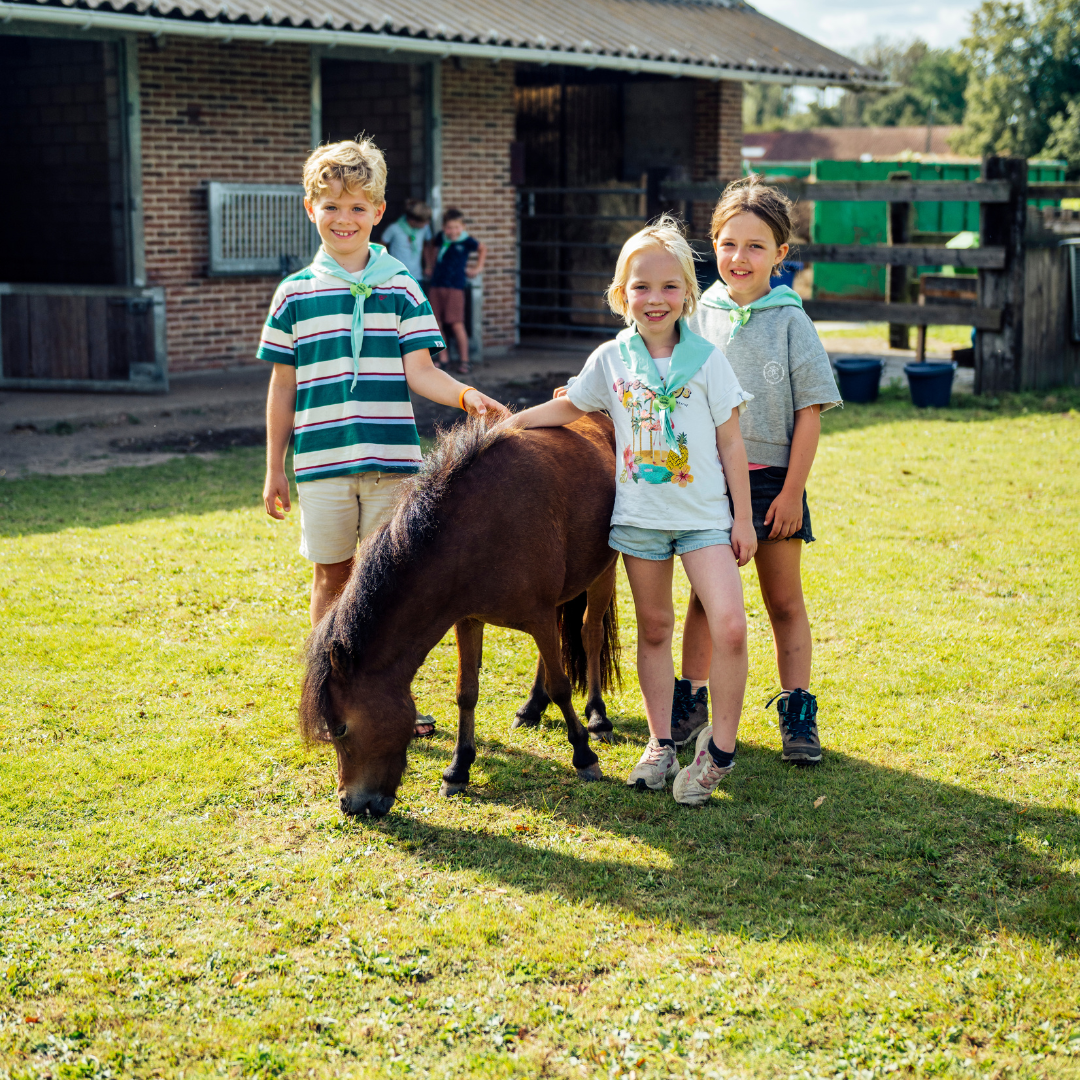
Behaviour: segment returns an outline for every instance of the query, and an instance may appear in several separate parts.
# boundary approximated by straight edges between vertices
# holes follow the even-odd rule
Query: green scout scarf
[[[440,250],[437,257],[437,262],[441,261],[449,247],[454,244],[462,242],[468,239],[469,235],[463,228],[461,233],[456,239],[452,240],[447,239],[444,232],[441,234],[443,238]]]
[[[663,414],[665,439],[669,448],[678,451],[678,445],[672,418],[678,399],[676,395],[693,377],[709,358],[715,348],[711,343],[689,330],[684,319],[679,319],[680,339],[673,350],[667,380],[661,379],[656,365],[635,326],[628,327],[617,335],[621,357],[629,372],[642,384],[655,394],[655,405]]]
[[[407,215],[402,215],[396,222],[397,226],[404,232],[407,238],[410,250],[414,256],[419,254],[423,243],[418,245],[417,241],[421,239],[423,231],[428,227],[426,223],[418,229],[414,229],[409,223]]]
[[[353,380],[349,390],[354,389],[359,375],[359,363],[364,333],[364,301],[371,296],[374,288],[384,284],[400,273],[408,273],[407,268],[398,260],[392,257],[382,245],[371,243],[369,247],[369,256],[367,264],[359,274],[355,275],[343,269],[321,246],[311,264],[313,270],[347,283],[355,300],[352,318],[351,337],[353,360]]]
[[[739,329],[748,322],[753,312],[771,308],[791,306],[802,307],[802,301],[798,294],[788,286],[782,285],[773,288],[769,293],[742,308],[732,300],[722,282],[718,281],[701,296],[701,303],[707,306],[728,311],[732,328],[729,340],[734,338]]]

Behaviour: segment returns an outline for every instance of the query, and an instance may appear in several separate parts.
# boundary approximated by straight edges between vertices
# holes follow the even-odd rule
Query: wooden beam
[[[1072,199],[1080,198],[1080,183],[1031,182],[1027,186],[1027,192],[1029,200],[1049,200]]]
[[[877,322],[901,322],[907,325],[968,325],[983,330],[998,330],[1002,321],[1002,310],[997,308],[973,307],[960,304],[947,304],[928,306],[913,304],[892,304],[879,301],[817,301],[804,301],[803,307],[810,318],[816,321]]]
[[[1000,327],[980,328],[975,341],[975,393],[994,394],[1019,390],[1024,326],[1024,246],[1028,209],[1028,165],[1023,158],[991,157],[983,160],[983,175],[987,180],[1008,182],[1012,192],[1010,202],[1004,205],[987,205],[980,208],[980,236],[987,245],[1006,247],[1006,267],[1001,270],[982,270],[979,275],[979,306],[1003,309],[1003,319]]]
[[[1005,248],[991,247],[967,249],[952,249],[941,246],[911,245],[852,245],[830,244],[800,244],[789,258],[809,262],[857,263],[878,265],[911,266],[945,266],[1002,269],[1005,264]]]
[[[1009,184],[1001,181],[832,181],[815,183],[799,180],[779,181],[772,185],[782,190],[791,198],[812,201],[931,202],[952,202],[1005,203],[1009,201]],[[717,201],[727,181],[712,182],[664,182],[660,187],[662,198],[672,200]],[[1039,198],[1054,198],[1060,196],[1040,194]],[[1070,185],[1053,185],[1056,190]]]

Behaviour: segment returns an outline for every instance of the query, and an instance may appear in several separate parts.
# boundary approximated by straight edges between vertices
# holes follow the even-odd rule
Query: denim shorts
[[[765,518],[772,503],[781,492],[787,475],[787,468],[769,467],[763,469],[751,470],[749,474],[750,480],[752,518],[758,540],[767,541],[774,524],[765,525]],[[786,539],[798,539],[808,543],[813,542],[815,538],[812,532],[809,508],[804,489],[802,506],[803,518],[802,527]]]
[[[609,546],[622,553],[646,560],[661,561],[702,548],[721,545],[730,546],[730,530],[708,529],[671,531],[623,525],[612,525],[609,536]]]

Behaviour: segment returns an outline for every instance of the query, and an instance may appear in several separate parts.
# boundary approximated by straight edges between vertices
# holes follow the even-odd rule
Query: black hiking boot
[[[690,680],[676,680],[673,695],[671,725],[671,736],[677,749],[692,741],[701,729],[710,723],[708,704],[708,686],[702,686],[696,694],[692,694]]]
[[[789,692],[785,691],[770,700],[766,707],[776,700],[779,719],[779,727],[783,746],[782,761],[805,765],[817,764],[822,760],[822,754],[816,718],[817,712],[816,697],[807,691],[798,688]]]

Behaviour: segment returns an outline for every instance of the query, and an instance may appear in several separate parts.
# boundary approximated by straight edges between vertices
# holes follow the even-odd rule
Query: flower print
[[[624,446],[623,455],[623,461],[626,474],[635,479],[636,479],[640,472],[640,468],[634,457],[634,452],[632,446]]]
[[[646,430],[654,432],[660,432],[663,426],[660,420],[654,417],[650,417],[642,422],[642,427]]]
[[[677,484],[682,488],[686,488],[687,483],[693,482],[693,477],[686,467],[672,474],[670,483]]]

